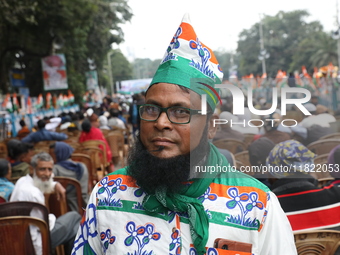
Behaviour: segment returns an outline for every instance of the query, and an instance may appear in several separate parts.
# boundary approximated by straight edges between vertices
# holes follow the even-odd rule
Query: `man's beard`
[[[127,173],[136,180],[137,185],[141,187],[146,192],[149,194],[155,194],[156,189],[157,190],[165,189],[168,193],[175,193],[179,191],[191,177],[191,168],[203,160],[205,160],[210,147],[209,146],[207,136],[207,124],[200,142],[196,148],[190,153],[185,155],[181,155],[169,158],[160,158],[153,155],[146,149],[140,139],[139,133],[134,145],[129,152]]]
[[[45,181],[42,181],[34,172],[33,177],[33,182],[34,186],[36,186],[41,192],[45,194],[52,193],[54,191],[53,184],[53,180],[52,176],[49,180]]]

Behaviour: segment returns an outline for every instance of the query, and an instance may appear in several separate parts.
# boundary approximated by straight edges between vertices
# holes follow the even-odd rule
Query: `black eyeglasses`
[[[180,124],[186,124],[190,122],[192,114],[193,115],[201,114],[201,110],[195,110],[188,108],[179,106],[175,106],[167,107],[166,108],[155,105],[149,104],[144,104],[139,107],[139,111],[140,117],[142,120],[149,121],[156,121],[159,117],[162,112],[166,113],[168,118],[171,123]]]

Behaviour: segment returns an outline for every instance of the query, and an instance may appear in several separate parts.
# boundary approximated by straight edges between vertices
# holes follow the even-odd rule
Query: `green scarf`
[[[143,201],[143,205],[146,210],[150,212],[162,213],[169,210],[177,212],[186,212],[189,217],[189,223],[192,240],[198,254],[204,254],[206,251],[205,247],[208,239],[209,231],[209,222],[208,217],[201,202],[197,198],[202,195],[206,191],[213,180],[216,177],[217,173],[210,173],[208,178],[200,178],[192,179],[193,183],[187,186],[178,194],[167,194],[165,190],[158,190],[154,195],[146,195]],[[210,144],[210,150],[206,166],[228,166],[229,164],[225,157],[222,155],[214,145]]]

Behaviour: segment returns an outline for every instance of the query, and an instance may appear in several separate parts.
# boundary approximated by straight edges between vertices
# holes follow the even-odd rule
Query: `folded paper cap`
[[[162,60],[150,84],[150,88],[153,84],[162,83],[176,84],[187,88],[201,95],[206,94],[207,102],[213,111],[220,100],[218,92],[219,90],[215,88],[215,84],[222,84],[223,73],[215,56],[212,51],[199,40],[191,24],[188,14],[185,14],[180,25],[172,39]]]

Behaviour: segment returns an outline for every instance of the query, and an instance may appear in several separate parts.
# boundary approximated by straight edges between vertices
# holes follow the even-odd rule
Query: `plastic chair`
[[[73,186],[76,190],[77,199],[78,211],[81,216],[82,216],[84,211],[83,210],[82,208],[85,207],[85,203],[83,200],[82,195],[81,186],[78,180],[73,178],[60,176],[56,176],[52,178],[56,181],[60,183],[65,189],[67,189],[69,185]],[[69,207],[68,206],[68,211],[70,211]]]
[[[97,170],[92,168],[92,166],[91,157],[88,155],[84,153],[74,153],[71,155],[71,159],[74,161],[81,162],[85,164],[88,170],[88,177],[89,175],[88,182],[88,189],[89,191],[92,190],[96,183],[98,178],[97,171]]]
[[[107,144],[103,141],[99,140],[88,140],[80,143],[83,148],[96,147],[100,149],[104,152],[102,157],[101,160],[104,166],[105,167],[106,167],[110,164],[111,160],[112,159],[107,159],[106,151],[110,148],[107,148]]]
[[[243,143],[244,142],[246,146],[247,149],[248,147],[253,141],[255,134],[247,133],[245,133],[244,135],[244,139]]]
[[[16,201],[12,202],[8,202],[0,204],[0,219],[4,217],[17,216],[32,216],[37,217],[45,222],[49,231],[49,221],[48,210],[46,206],[42,204],[34,202],[24,201]],[[0,252],[0,254],[27,254],[25,253],[4,253]],[[30,233],[29,235],[26,242],[32,242],[31,240]],[[48,234],[48,242],[50,242],[50,238]],[[51,252],[51,248],[50,246],[50,250]],[[35,253],[30,253],[33,254]]]
[[[109,145],[112,153],[113,162],[115,165],[120,163],[121,167],[124,167],[125,165],[125,161],[127,154],[127,153],[125,150],[124,137],[123,133],[119,132],[110,132],[106,139],[107,139]]]
[[[340,245],[340,231],[330,230],[315,230],[313,231],[306,231],[298,232],[294,233],[295,244],[299,255],[333,255],[336,251]]]
[[[330,134],[320,137],[318,140],[331,139],[340,139],[340,132],[338,132]]]
[[[315,165],[320,164],[326,164],[328,160],[329,153],[325,153],[327,154],[322,154],[317,156],[314,160],[314,163]]]
[[[251,166],[249,159],[249,153],[247,149],[246,151],[244,151],[234,154],[235,159],[238,161],[242,162],[244,166]]]
[[[307,148],[318,155],[326,154],[330,152],[332,149],[338,145],[340,145],[340,139],[321,139],[323,140],[318,140],[308,145],[307,144]]]
[[[93,173],[95,170],[96,174],[96,177],[95,182],[97,182],[104,176],[105,172],[105,168],[103,163],[102,160],[104,158],[104,154],[106,155],[105,151],[104,151],[96,146],[89,146],[85,147],[81,146],[77,151],[77,153],[81,153],[89,155],[91,159],[92,166],[91,168]],[[93,176],[94,178],[94,173]]]
[[[230,151],[231,153],[235,154],[247,150],[245,143],[239,140],[235,139],[228,138],[226,139],[220,139],[213,142],[213,144],[217,147],[222,149],[226,149]]]
[[[48,226],[46,222],[38,218],[29,216],[11,216],[0,218],[0,231],[1,235],[0,242],[0,254],[13,254],[28,255],[35,254],[33,244],[31,239],[29,226],[33,225],[37,226],[40,230],[41,235],[42,239],[42,255],[49,255],[51,250],[49,232]]]
[[[68,144],[73,148],[75,149],[75,151],[80,147],[78,146],[82,146],[79,143],[79,138],[77,137],[72,137],[70,136],[65,140],[62,141]]]
[[[65,214],[71,210],[68,205],[66,199],[60,199],[58,200],[56,195],[55,193],[52,193],[48,194],[44,194],[45,198],[45,203],[47,208],[50,213],[54,214],[57,218]],[[83,203],[81,189],[80,183],[75,179],[68,177],[55,176],[53,179],[58,182],[66,189],[68,188],[68,184],[74,186],[76,190],[77,198],[78,211],[82,217],[83,213],[83,209],[82,211]]]

